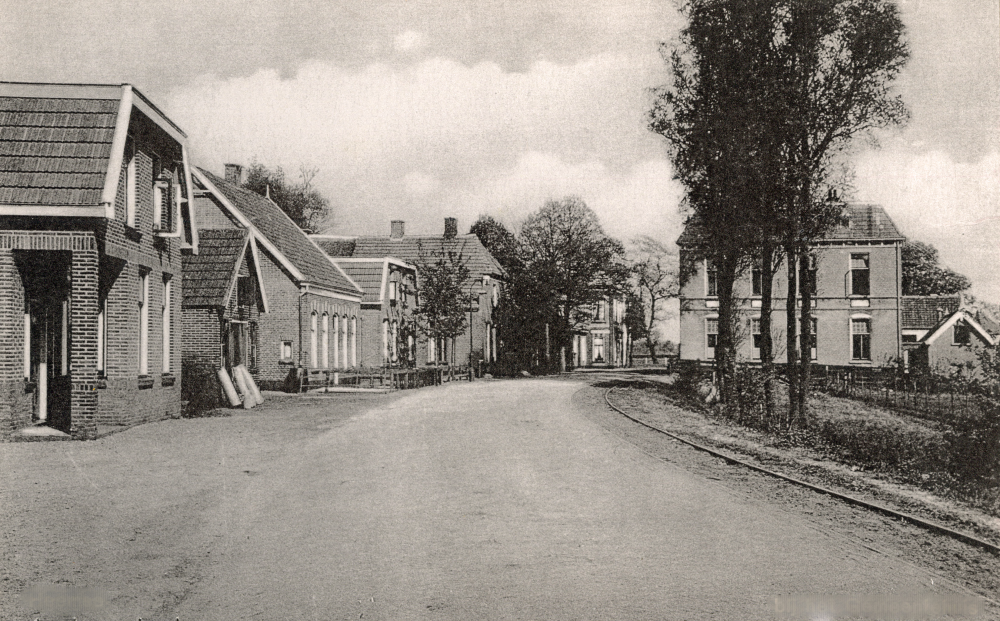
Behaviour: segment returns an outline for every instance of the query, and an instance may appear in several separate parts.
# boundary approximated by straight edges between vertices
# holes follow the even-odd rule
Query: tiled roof
[[[0,96],[0,204],[80,206],[100,205],[108,167],[120,99],[63,98],[14,96]]]
[[[923,330],[931,328],[944,318],[948,317],[960,308],[961,302],[960,297],[944,296],[903,296],[902,301],[902,322],[901,329],[908,329]]]
[[[354,252],[356,242],[356,238],[330,238],[318,236],[314,236],[313,239],[328,256],[333,257],[352,257]]]
[[[825,241],[886,241],[901,240],[906,239],[895,225],[881,206],[870,204],[856,204],[852,203],[845,206],[844,214],[848,224],[837,226],[822,238]],[[701,230],[696,225],[688,224],[677,241],[678,246],[685,247],[696,246],[702,234]]]
[[[183,268],[182,286],[184,307],[217,307],[226,305],[226,298],[235,270],[239,269],[240,262],[244,254],[249,233],[246,229],[201,229],[199,233],[199,254],[182,254]]]
[[[379,303],[382,285],[386,265],[384,260],[374,259],[370,261],[357,261],[341,262],[337,264],[364,290],[363,303]]]
[[[260,232],[271,243],[302,273],[308,283],[317,285],[332,291],[354,295],[361,293],[340,270],[333,266],[327,257],[291,219],[272,201],[256,193],[234,185],[207,171],[199,169],[219,190],[227,201],[243,214]]]
[[[369,236],[357,237],[353,256],[365,258],[393,257],[414,265],[419,265],[422,253],[427,259],[434,253],[453,252],[461,256],[466,262],[471,274],[476,276],[487,275],[502,277],[504,273],[502,268],[474,234],[446,238],[442,235],[416,236],[406,236],[399,238]]]

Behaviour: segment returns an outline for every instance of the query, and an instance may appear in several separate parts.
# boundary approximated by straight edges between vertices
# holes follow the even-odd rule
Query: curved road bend
[[[460,383],[416,391],[314,439],[280,467],[253,478],[250,494],[226,506],[228,526],[218,562],[171,615],[186,619],[290,619],[774,619],[774,596],[785,594],[850,594],[940,591],[921,570],[825,535],[804,520],[773,507],[735,496],[720,484],[652,458],[591,422],[570,404],[579,383],[533,379],[514,382]]]

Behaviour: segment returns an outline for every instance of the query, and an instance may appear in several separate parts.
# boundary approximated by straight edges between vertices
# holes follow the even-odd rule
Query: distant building
[[[613,296],[608,296],[596,302],[587,312],[591,319],[576,330],[573,336],[572,349],[572,367],[592,367],[596,366],[621,367],[627,365],[628,332],[624,322],[626,307],[624,298],[617,298]]]
[[[773,337],[777,363],[785,362],[786,301],[790,294],[798,297],[802,271],[811,270],[815,287],[813,295],[811,357],[817,364],[874,367],[887,365],[902,357],[902,320],[901,247],[905,239],[881,206],[867,204],[847,204],[844,210],[845,224],[837,227],[814,244],[809,257],[796,267],[797,279],[793,292],[788,291],[787,265],[780,265],[773,282]],[[698,258],[701,233],[689,225],[679,239],[682,266],[687,262],[694,266],[693,274],[682,285],[680,293],[680,358],[686,360],[714,360],[718,334],[718,296],[716,274],[710,260]],[[739,355],[746,361],[760,360],[761,269],[750,269],[739,278],[733,292],[739,302]]]
[[[964,372],[978,367],[978,357],[983,348],[993,346],[997,341],[980,323],[970,311],[961,308],[943,316],[909,350],[908,361],[910,368],[917,370],[929,370],[938,374],[948,375],[956,371]]]
[[[453,361],[459,365],[469,363],[471,350],[473,362],[497,362],[502,344],[498,342],[495,313],[499,302],[504,270],[474,234],[459,235],[455,218],[445,218],[444,235],[406,235],[404,221],[392,221],[389,236],[340,236],[318,235],[312,236],[331,258],[361,258],[381,260],[391,258],[416,267],[417,291],[420,286],[419,265],[422,259],[430,259],[435,255],[450,252],[462,258],[470,272],[469,292],[474,296],[471,308],[472,319],[470,329],[457,338],[434,341],[418,338],[415,364],[422,365]]]
[[[180,288],[182,252],[197,252],[197,235],[189,206],[192,195],[186,135],[138,90],[129,85],[83,85],[0,83],[0,426],[0,438],[67,434],[73,438],[92,438],[105,430],[181,414]]]

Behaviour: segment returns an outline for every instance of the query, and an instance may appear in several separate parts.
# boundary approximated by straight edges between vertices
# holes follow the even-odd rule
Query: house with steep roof
[[[94,438],[104,430],[181,414],[181,398],[179,329],[182,253],[198,253],[198,238],[191,206],[192,189],[186,134],[138,90],[129,84],[103,85],[4,83],[0,84],[0,439],[46,437]]]
[[[416,306],[416,268],[412,265],[391,257],[379,258],[330,258],[365,291],[361,304],[362,330],[360,336],[362,343],[360,364],[365,367],[408,367],[416,365],[417,337],[413,317]],[[317,240],[318,245],[322,248],[328,247],[324,240]]]
[[[851,366],[860,368],[886,366],[903,357],[902,313],[904,309],[901,276],[901,248],[905,238],[881,206],[869,204],[845,204],[841,223],[813,245],[810,256],[795,269],[797,276],[793,290],[789,291],[786,265],[780,265],[773,280],[772,333],[777,362],[785,362],[785,308],[788,295],[799,297],[802,281],[812,283],[813,291],[811,358],[818,364]],[[712,262],[698,254],[701,232],[689,224],[678,240],[682,264],[692,267],[680,289],[680,358],[686,360],[712,361],[718,337],[718,283]],[[762,269],[749,269],[737,281],[733,294],[740,302],[739,355],[750,362],[760,359],[760,326]]]
[[[908,357],[909,366],[916,370],[928,370],[938,374],[948,375],[957,370],[965,372],[978,366],[980,352],[985,348],[995,345],[997,340],[968,309],[959,308],[941,317],[910,349]]]
[[[503,269],[474,234],[458,235],[457,219],[446,217],[443,235],[406,235],[404,221],[392,221],[389,236],[344,236],[314,235],[313,238],[331,258],[394,259],[416,267],[416,284],[418,301],[420,281],[419,266],[422,262],[451,253],[462,260],[470,272],[470,291],[473,297],[471,311],[471,327],[462,335],[453,339],[430,340],[417,338],[415,363],[422,365],[444,363],[467,364],[471,358],[473,362],[495,363],[498,359],[498,349],[503,345],[498,342],[495,314],[505,273]]]
[[[224,246],[215,276],[200,262],[190,261],[190,298],[185,295],[185,318],[210,316],[209,309],[234,308],[213,323],[207,318],[189,326],[194,333],[188,336],[190,342],[215,334],[217,351],[210,357],[224,367],[242,360],[261,389],[282,389],[304,370],[357,368],[362,357],[360,309],[364,290],[330,259],[270,198],[242,188],[242,166],[227,164],[224,178],[194,167],[194,212],[207,237]],[[208,230],[245,231],[248,249],[237,255],[232,252],[232,239]],[[201,348],[192,347],[188,360],[192,368],[208,364]],[[228,298],[219,298],[219,282],[236,288],[235,303],[231,287]],[[245,289],[240,299],[240,282]]]
[[[193,411],[202,411],[225,405],[216,373],[222,367],[232,376],[233,369],[239,365],[258,369],[260,316],[268,312],[268,302],[261,267],[260,250],[252,232],[242,228],[204,229],[199,231],[199,254],[183,256],[182,305],[183,336],[182,341],[183,397]]]

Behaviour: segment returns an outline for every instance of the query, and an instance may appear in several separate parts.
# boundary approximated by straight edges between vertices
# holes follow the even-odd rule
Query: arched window
[[[333,368],[339,368],[339,342],[338,337],[340,326],[339,316],[333,314],[333,323],[332,327],[333,335],[332,352]]]
[[[341,317],[341,325],[342,345],[341,349],[342,359],[342,368],[347,368],[349,365],[349,354],[348,331],[348,318],[346,314]]]
[[[322,316],[322,364],[323,368],[329,368],[329,315],[325,311]]]
[[[351,367],[357,367],[357,318],[352,316],[350,325],[351,349]]]
[[[317,313],[313,311],[310,318],[310,366],[315,369],[318,365],[317,354],[317,328],[318,318]]]

